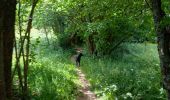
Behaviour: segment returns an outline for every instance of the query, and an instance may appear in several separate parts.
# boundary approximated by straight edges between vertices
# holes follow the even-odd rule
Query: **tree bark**
[[[0,1],[1,4],[0,9],[0,96],[2,100],[5,100],[6,98],[5,84],[4,75],[4,68],[3,53],[3,47],[4,49],[3,42],[3,33],[4,35],[3,31],[3,27],[4,13],[4,6],[5,8],[4,4],[5,2],[4,1]]]
[[[5,100],[7,99],[11,100],[12,98],[12,82],[11,75],[12,57],[14,37],[15,16],[16,4],[16,0],[1,0],[0,3],[1,4],[0,9],[0,82],[0,94],[1,100]]]
[[[157,36],[158,50],[160,60],[160,64],[162,76],[162,81],[164,89],[168,92],[167,93],[168,100],[170,100],[170,51],[169,47],[170,43],[170,31],[168,27],[168,25],[164,26],[161,25],[161,21],[167,16],[165,16],[165,12],[162,10],[161,5],[161,0],[151,0],[153,16],[154,20],[155,28]]]
[[[2,28],[0,26],[0,96],[2,100],[5,100],[6,98],[5,84],[4,75],[4,68],[3,55],[3,35],[1,31]],[[2,16],[0,19],[0,24],[1,26],[1,22],[2,20],[1,21]],[[0,13],[0,15],[1,15],[1,14]]]

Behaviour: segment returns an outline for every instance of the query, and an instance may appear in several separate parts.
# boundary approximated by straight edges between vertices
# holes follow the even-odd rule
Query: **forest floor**
[[[77,100],[97,100],[97,98],[95,94],[95,92],[94,94],[91,90],[90,92],[90,84],[86,78],[85,79],[85,74],[83,74],[80,68],[77,68],[77,73],[79,77],[79,79],[81,83],[82,86],[79,90],[81,94],[77,97]]]

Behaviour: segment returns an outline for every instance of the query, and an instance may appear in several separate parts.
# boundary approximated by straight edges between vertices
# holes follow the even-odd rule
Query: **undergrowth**
[[[96,57],[86,56],[86,53],[82,58],[81,63],[81,67],[82,71],[86,74],[87,79],[91,82],[91,88],[97,95],[99,99],[104,100],[147,100],[166,100],[165,92],[162,87],[158,55],[156,45],[154,44],[122,44],[125,49],[115,50],[114,53],[108,56],[101,57]],[[80,86],[78,78],[75,69],[75,65],[71,64],[70,57],[72,52],[68,50],[69,51],[64,51],[59,48],[53,51],[53,47],[47,46],[40,46],[35,48],[34,49],[35,55],[31,58],[35,58],[30,65],[29,70],[28,79],[30,99],[33,100],[74,100],[78,94],[78,87]],[[16,83],[18,81],[13,81]],[[30,53],[34,54],[33,52]]]
[[[40,50],[38,50],[35,62],[32,63],[29,69],[28,84],[29,84],[30,96],[32,100],[74,100],[76,97],[78,92],[77,91],[77,86],[78,78],[76,74],[75,68],[76,67],[72,65],[69,60],[68,57],[70,54],[67,52],[64,53],[62,50],[58,50],[56,51],[48,48],[50,48],[51,47],[46,47],[42,48],[41,46]]]
[[[115,99],[122,100],[126,99],[129,100],[165,100],[165,93],[160,84],[161,79],[160,72],[159,61],[158,56],[157,49],[155,44],[124,44],[124,45],[128,51],[129,52],[117,51],[115,52],[115,56],[109,57],[104,57],[100,58],[96,57],[95,58],[87,57],[82,58],[82,63],[81,68],[86,75],[91,84],[91,89],[96,92],[97,96],[103,100],[117,100]]]

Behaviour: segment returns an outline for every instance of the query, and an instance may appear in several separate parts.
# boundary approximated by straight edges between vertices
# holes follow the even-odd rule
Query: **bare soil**
[[[81,81],[82,87],[79,89],[80,93],[80,94],[77,98],[77,100],[97,100],[97,98],[95,94],[95,92],[94,94],[91,90],[90,92],[90,84],[86,78],[85,77],[85,76],[80,69],[81,68],[77,68],[77,73],[79,77],[80,83]]]

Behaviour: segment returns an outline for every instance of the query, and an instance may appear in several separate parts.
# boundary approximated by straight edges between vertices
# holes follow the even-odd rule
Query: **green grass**
[[[77,93],[78,80],[77,75],[75,70],[75,66],[74,66],[71,64],[68,56],[70,55],[69,53],[65,53],[62,51],[61,50],[55,51],[51,49],[46,49],[46,46],[45,48],[41,48],[39,55],[36,56],[36,62],[32,63],[29,69],[29,78],[28,76],[30,95],[32,100],[73,100],[76,98],[78,91]]]
[[[54,49],[54,44],[48,45],[46,39],[42,37],[45,37],[43,36],[40,37],[39,31],[38,33],[33,35],[34,38],[31,38],[30,53],[31,51],[30,60],[30,65],[28,71],[28,83],[29,97],[27,97],[31,100],[75,100],[79,92],[78,93],[78,88],[80,85],[76,71],[76,67],[72,64],[70,59],[71,53],[67,51],[67,52],[62,50],[62,49],[57,46]],[[17,73],[15,71],[14,82],[14,86],[16,98],[20,98],[22,94],[21,93],[20,89],[18,89],[19,84],[18,79]],[[14,52],[13,59],[13,67],[14,65],[16,60],[15,59],[15,54]],[[21,68],[23,72],[23,62],[21,59]],[[51,40],[50,42],[52,43],[55,41]]]
[[[156,45],[154,44],[124,44],[128,50],[127,54],[127,50],[116,52],[115,50],[115,54],[112,58],[110,57],[97,58],[84,57],[82,60],[82,64],[81,68],[84,72],[89,80],[91,84],[91,89],[95,91],[100,99],[104,100],[104,97],[107,100],[113,100],[117,98],[120,100],[128,99],[129,100],[165,100],[165,94],[161,86],[160,85],[160,80],[161,80],[158,55]]]
[[[124,99],[131,100],[165,100],[166,96],[160,84],[161,77],[160,72],[159,61],[156,44],[124,44],[123,47],[127,49],[121,49],[117,50],[112,54],[108,56],[102,57],[95,57],[87,56],[83,56],[81,62],[81,67],[82,71],[86,74],[87,79],[91,82],[91,90],[93,90],[101,100],[126,100]],[[64,51],[59,48],[53,51],[53,46],[41,45],[46,43],[43,41],[38,45],[35,40],[35,48],[33,44],[31,53],[33,54],[32,58],[33,64],[32,62],[29,68],[29,74],[28,79],[30,99],[33,100],[74,100],[78,94],[78,88],[80,85],[76,72],[75,67],[70,61],[71,51]],[[17,80],[13,82],[18,83]]]

